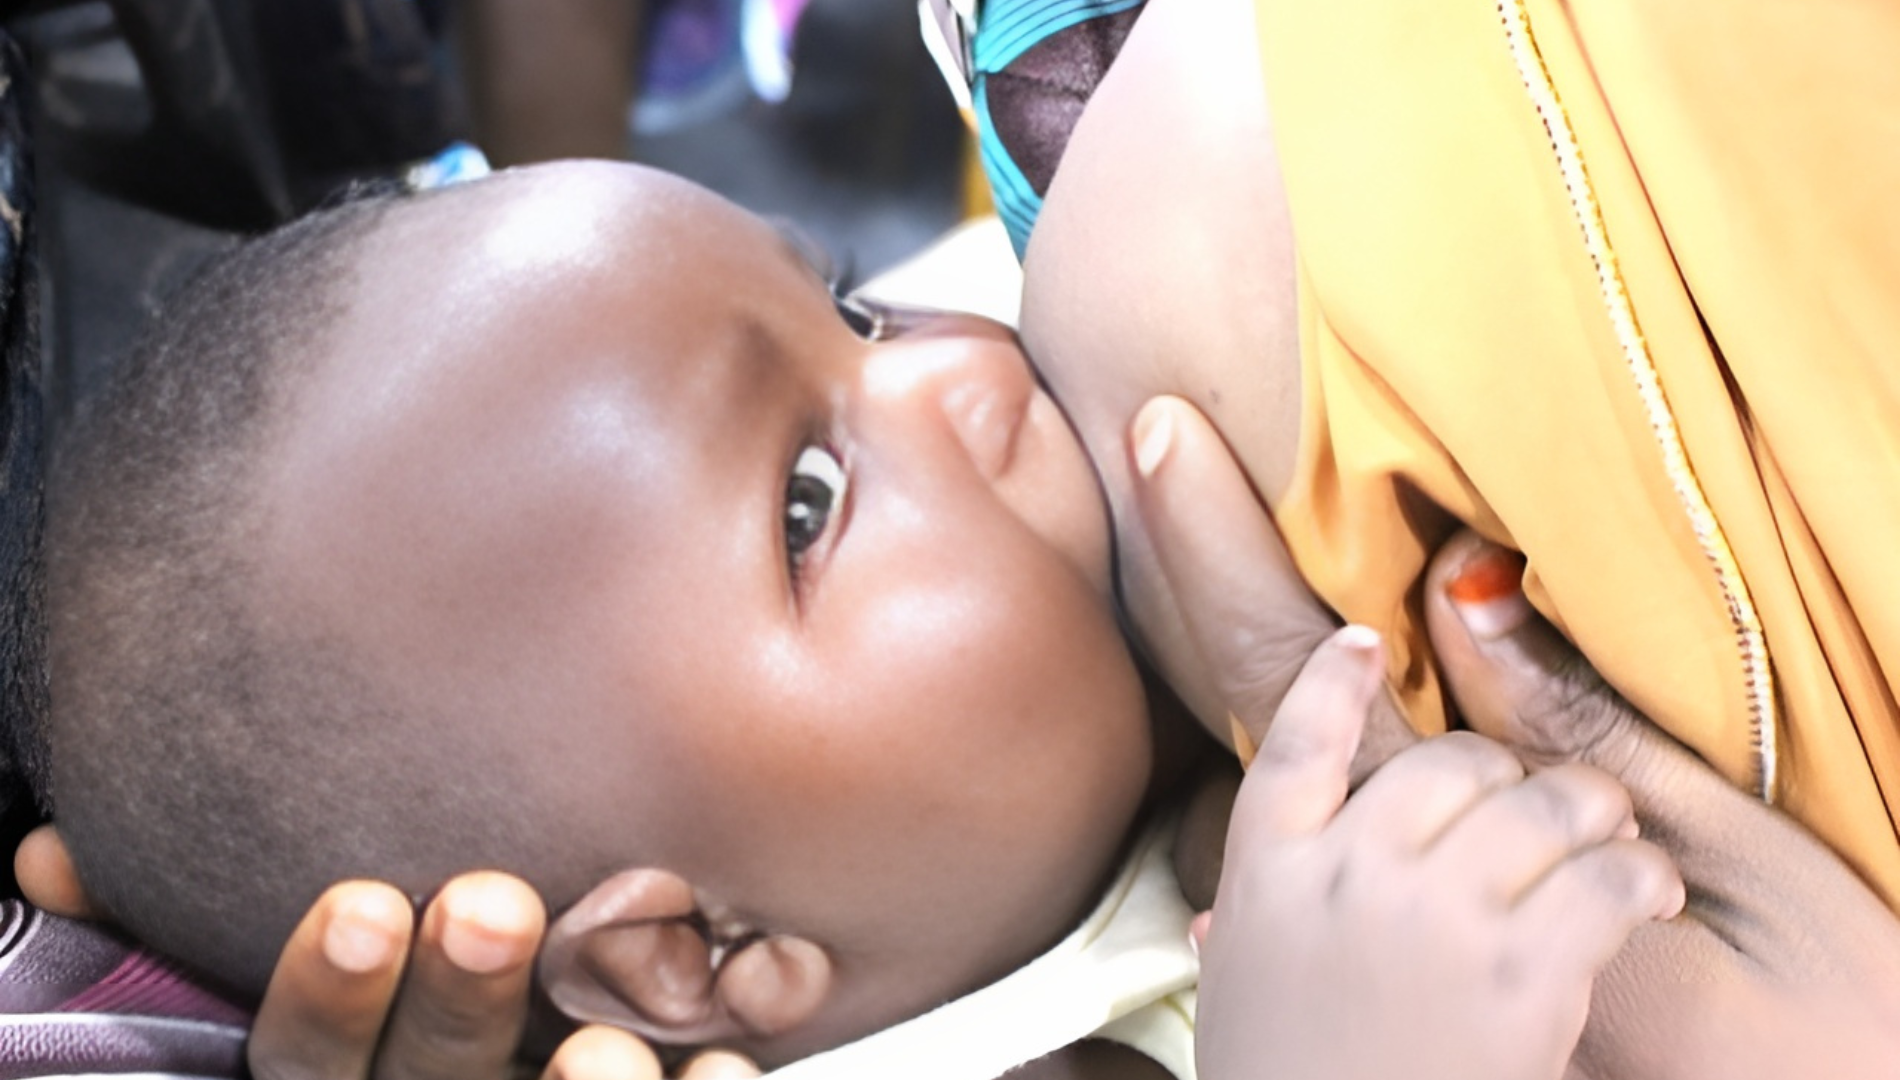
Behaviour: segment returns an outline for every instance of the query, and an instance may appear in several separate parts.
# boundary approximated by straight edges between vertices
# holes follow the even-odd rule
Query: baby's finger
[[[1338,828],[1359,833],[1393,852],[1410,853],[1423,852],[1491,792],[1518,783],[1525,774],[1520,760],[1498,743],[1469,732],[1456,731],[1428,739],[1398,755],[1373,775],[1339,816]]]
[[[603,1025],[590,1025],[579,1030],[563,1041],[541,1075],[543,1080],[661,1080],[662,1068],[657,1056],[645,1042],[628,1032]]]
[[[1673,919],[1685,905],[1685,887],[1674,863],[1660,847],[1642,840],[1620,839],[1592,847],[1559,864],[1522,898],[1513,913],[1526,945],[1536,951],[1540,961],[1581,976],[1594,974],[1615,955],[1635,928],[1651,921]]]
[[[481,872],[461,875],[444,887],[425,912],[409,972],[375,1066],[377,1080],[454,1080],[504,1076],[519,1041],[527,1010],[533,958],[544,928],[545,914],[537,893],[519,880],[499,873]]]
[[[1582,765],[1563,765],[1537,773],[1522,782],[1497,790],[1458,819],[1432,848],[1431,856],[1444,871],[1465,880],[1483,882],[1498,902],[1509,907],[1563,860],[1582,850],[1616,838],[1635,838],[1636,824],[1627,790],[1604,772]]]
[[[1229,714],[1242,726],[1251,742],[1258,744],[1308,657],[1337,627],[1337,620],[1305,585],[1284,548],[1273,521],[1217,431],[1190,403],[1164,396],[1146,403],[1133,424],[1133,481],[1141,528],[1165,580],[1177,615],[1198,654],[1199,669],[1190,680],[1175,671],[1166,671],[1218,738],[1229,738]],[[1381,696],[1367,728],[1353,776],[1355,781],[1416,737]]]
[[[1350,626],[1340,630],[1318,647],[1286,694],[1271,727],[1267,731],[1236,799],[1229,836],[1229,859],[1235,858],[1234,844],[1252,845],[1262,839],[1308,835],[1319,831],[1338,813],[1348,794],[1349,771],[1370,704],[1379,691],[1384,656],[1376,633],[1365,627]]]
[[[246,1052],[251,1073],[260,1080],[360,1080],[367,1075],[404,967],[415,917],[409,902],[399,891],[378,882],[345,882],[329,889],[310,910],[286,944],[256,1018]]]

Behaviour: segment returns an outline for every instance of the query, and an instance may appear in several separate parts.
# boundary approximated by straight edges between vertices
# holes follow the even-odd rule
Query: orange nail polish
[[[1446,584],[1446,593],[1461,620],[1478,641],[1494,641],[1514,632],[1529,620],[1532,610],[1522,591],[1524,560],[1520,554],[1492,546],[1471,555]]]
[[[1501,548],[1489,547],[1467,559],[1447,584],[1447,593],[1454,602],[1461,604],[1482,604],[1506,598],[1521,590],[1524,564],[1523,555]]]

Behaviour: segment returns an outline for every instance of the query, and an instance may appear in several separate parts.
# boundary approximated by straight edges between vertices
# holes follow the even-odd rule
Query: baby
[[[138,934],[255,991],[302,904],[340,877],[386,876],[419,893],[469,866],[504,866],[535,882],[554,908],[599,908],[599,937],[640,919],[697,912],[719,950],[782,926],[827,943],[830,962],[788,938],[755,980],[801,991],[767,1003],[734,971],[699,986],[664,963],[630,1004],[681,1043],[776,1035],[786,1057],[922,1010],[952,988],[988,982],[1067,928],[1103,884],[1151,782],[1154,734],[1109,595],[1108,535],[1086,460],[1005,331],[946,320],[874,351],[839,317],[821,280],[772,229],[685,183],[633,169],[580,166],[513,176],[405,204],[357,204],[264,241],[200,285],[77,434],[54,495],[54,783],[60,824],[91,890]]]
[[[579,164],[516,173],[411,200],[354,203],[247,246],[192,288],[75,430],[55,475],[50,575],[56,816],[90,893],[138,935],[254,993],[303,906],[334,879],[382,877],[420,895],[469,867],[502,867],[533,882],[556,915],[539,969],[544,990],[572,1018],[616,1022],[673,1044],[732,1043],[776,1064],[889,1026],[1016,970],[1076,925],[1115,875],[1144,804],[1178,780],[1180,727],[1149,706],[1112,604],[1108,524],[1088,458],[1006,332],[984,322],[841,306],[775,230],[689,184],[633,167]],[[1601,828],[1556,847],[1611,840],[1615,800]],[[1649,914],[1656,896],[1620,897]]]

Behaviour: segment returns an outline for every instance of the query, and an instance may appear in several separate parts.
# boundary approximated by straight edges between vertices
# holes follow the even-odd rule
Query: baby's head
[[[964,319],[912,320],[876,341],[836,311],[826,285],[769,226],[689,184],[630,166],[575,164],[512,173],[426,197],[354,204],[262,242],[201,280],[74,432],[55,476],[51,576],[55,812],[89,889],[133,931],[254,993],[303,907],[333,879],[372,875],[424,894],[458,871],[493,866],[525,875],[557,914],[541,974],[556,1003],[676,1042],[737,1040],[774,1060],[885,1025],[1005,972],[1057,937],[1093,899],[1146,789],[1152,751],[1139,681],[1111,611],[1107,518],[1083,452],[1006,332]],[[747,950],[712,975],[721,953],[766,935],[773,947]]]

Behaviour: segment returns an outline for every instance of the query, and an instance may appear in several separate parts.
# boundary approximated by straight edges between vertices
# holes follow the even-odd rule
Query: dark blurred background
[[[0,20],[26,50],[36,170],[47,392],[56,419],[118,356],[161,299],[205,259],[244,235],[286,221],[352,181],[399,176],[462,140],[480,146],[497,166],[568,156],[627,157],[689,176],[757,211],[795,221],[857,280],[913,252],[964,216],[965,137],[961,120],[920,42],[914,0],[43,0],[0,5]]]

